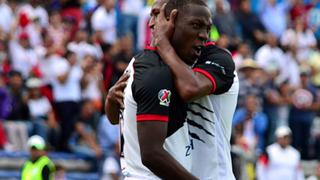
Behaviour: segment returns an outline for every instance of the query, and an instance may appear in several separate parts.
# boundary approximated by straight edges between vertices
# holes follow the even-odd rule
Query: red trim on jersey
[[[168,116],[165,116],[153,114],[141,114],[136,116],[138,122],[145,121],[161,121],[168,122],[169,120]]]
[[[205,45],[206,47],[210,45],[216,45],[216,43],[211,41],[209,43],[208,41]]]
[[[216,88],[216,81],[212,75],[208,72],[205,70],[198,68],[194,68],[193,71],[196,72],[200,73],[206,76],[211,82],[213,86],[211,93],[215,92]]]
[[[154,46],[146,45],[148,46],[145,46],[146,51],[147,50],[156,51],[158,49]]]

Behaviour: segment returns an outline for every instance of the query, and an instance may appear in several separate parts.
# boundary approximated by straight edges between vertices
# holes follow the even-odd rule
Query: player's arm
[[[162,179],[195,179],[195,177],[191,174],[164,149],[163,145],[167,136],[169,117],[170,98],[171,99],[173,95],[171,95],[172,83],[172,78],[170,74],[170,70],[166,67],[160,71],[154,70],[150,70],[150,74],[144,73],[142,82],[137,80],[133,86],[133,96],[137,103],[137,129],[142,163],[156,175]],[[154,77],[156,77],[158,81],[155,81]]]
[[[171,44],[169,40],[173,33],[174,29],[174,24],[175,18],[178,12],[175,10],[172,11],[170,15],[169,20],[165,17],[165,4],[161,9],[160,14],[157,16],[154,34],[154,39],[157,50],[164,62],[169,66],[173,73],[175,81],[176,88],[183,100],[188,101],[210,94],[213,87],[211,81],[207,78],[201,74],[193,71],[189,66],[182,61],[175,51]]]
[[[171,12],[169,20],[166,19],[164,13],[164,7],[162,7],[161,11],[156,21],[154,36],[155,36],[155,43],[157,46],[157,50],[160,55],[165,63],[169,66],[174,75],[175,85],[179,94],[184,101],[191,101],[210,94],[220,94],[228,91],[231,86],[233,82],[234,74],[234,66],[233,61],[231,55],[226,52],[223,53],[217,57],[214,58],[214,63],[211,62],[212,58],[208,63],[201,58],[202,63],[197,65],[196,68],[192,69],[180,59],[176,52],[170,43],[169,39],[174,29],[174,21],[175,15],[174,11]],[[231,63],[231,67],[224,68]],[[213,46],[212,44],[207,46]]]
[[[197,179],[191,174],[176,161],[163,147],[164,142],[167,134],[167,122],[163,122],[159,119],[154,118],[154,120],[142,122],[137,123],[139,143],[140,147],[142,162],[145,166],[151,170],[151,171],[162,179]]]
[[[113,87],[111,87],[108,93],[105,103],[105,112],[111,124],[118,124],[119,122],[119,116],[121,107],[123,107],[123,97],[124,97],[123,93],[124,89],[126,86],[129,75],[130,74],[127,73],[123,74]]]

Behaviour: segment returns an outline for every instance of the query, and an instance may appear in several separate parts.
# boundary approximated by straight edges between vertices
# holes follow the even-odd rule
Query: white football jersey
[[[217,179],[231,180],[235,179],[232,171],[230,142],[232,126],[232,119],[236,107],[239,87],[239,82],[237,77],[235,77],[234,83],[229,91],[220,95],[209,95],[190,103],[188,111],[187,121],[188,121],[191,140],[193,144],[192,148],[193,148],[192,155],[193,159],[192,164],[192,173],[201,179]]]
[[[156,120],[166,122],[168,123],[168,133],[164,145],[164,149],[187,170],[191,171],[191,151],[188,151],[187,147],[190,143],[190,139],[188,133],[188,126],[186,122],[186,104],[181,101],[174,89],[170,69],[163,63],[155,52],[148,50],[146,50],[133,58],[127,69],[130,73],[130,77],[127,86],[124,91],[125,95],[124,98],[123,125],[123,132],[124,142],[123,146],[124,162],[122,162],[122,172],[126,179],[160,179],[146,167],[142,163],[138,138],[137,123],[144,121],[152,121]]]

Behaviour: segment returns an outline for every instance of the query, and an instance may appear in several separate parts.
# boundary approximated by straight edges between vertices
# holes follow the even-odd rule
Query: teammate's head
[[[149,27],[151,30],[152,31],[153,31],[155,24],[155,19],[160,12],[161,7],[170,0],[155,0],[154,4],[152,6],[150,16],[151,16],[149,22]]]
[[[171,41],[172,44],[180,58],[181,58],[188,64],[192,64],[200,56],[201,50],[208,38],[208,34],[210,30],[211,24],[211,14],[205,2],[201,0],[169,0],[166,7],[166,16],[168,17],[173,9],[178,9],[178,14],[175,20],[175,29]]]

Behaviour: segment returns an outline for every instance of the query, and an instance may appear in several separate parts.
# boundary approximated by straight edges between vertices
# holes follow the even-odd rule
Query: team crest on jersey
[[[158,96],[158,97],[160,101],[160,105],[165,106],[167,106],[168,107],[170,103],[171,93],[171,91],[166,89],[163,89],[159,91]]]

